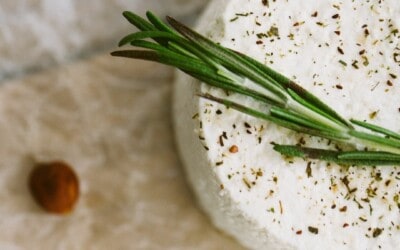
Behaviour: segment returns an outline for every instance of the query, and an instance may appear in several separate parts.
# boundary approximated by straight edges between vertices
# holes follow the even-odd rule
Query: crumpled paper
[[[186,183],[175,148],[171,122],[171,92],[173,69],[147,62],[130,60],[103,55],[88,60],[7,82],[0,87],[0,195],[2,202],[0,208],[0,250],[14,249],[44,250],[51,249],[85,250],[162,249],[242,249],[236,242],[214,229],[206,216],[201,213]],[[72,165],[79,177],[81,189],[81,195],[73,212],[65,216],[52,215],[43,211],[28,193],[27,177],[35,162],[62,160]]]
[[[186,183],[175,148],[171,123],[170,104],[173,69],[151,63],[111,57],[106,51],[113,49],[120,38],[134,28],[123,19],[121,12],[126,9],[137,11],[142,14],[148,9],[162,15],[167,14],[186,18],[208,1],[194,0],[117,0],[107,1],[47,0],[5,0],[0,5],[0,122],[0,195],[2,202],[0,209],[0,250],[28,250],[66,249],[70,250],[178,249],[242,249],[235,241],[216,230],[198,208]],[[35,202],[28,190],[28,175],[37,162],[63,160],[73,167],[80,180],[80,197],[73,212],[64,216],[53,215],[45,212]],[[94,52],[103,55],[93,56]]]
[[[83,1],[79,0],[2,0],[0,6],[0,80],[14,77],[25,73],[39,70],[89,55],[95,52],[109,49],[115,47],[119,39],[134,29],[121,15],[122,11],[129,10],[142,14],[148,9],[162,16],[167,14],[176,16],[181,18],[189,16],[200,9],[207,1],[201,0],[115,0],[100,1],[88,0]]]

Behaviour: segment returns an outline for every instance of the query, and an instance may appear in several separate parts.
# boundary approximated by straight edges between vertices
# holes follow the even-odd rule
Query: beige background
[[[176,152],[171,121],[171,88],[173,80],[173,70],[160,65],[112,57],[108,55],[118,40],[130,28],[119,13],[127,8],[142,12],[149,7],[162,14],[168,13],[189,18],[207,1],[186,0],[141,1],[123,0],[106,1],[48,0],[13,0],[0,3],[0,200],[0,250],[28,249],[49,250],[64,249],[242,249],[237,243],[214,228],[206,216],[199,210],[187,184]],[[74,212],[67,216],[51,215],[41,210],[31,197],[27,187],[27,177],[35,162],[63,160],[71,164],[79,176],[81,187],[81,195]]]
[[[0,207],[0,249],[241,249],[234,241],[216,230],[198,208],[186,183],[175,148],[170,113],[172,70],[163,66],[121,59],[103,55],[88,60],[8,82],[0,88],[0,193],[2,203]],[[30,197],[26,183],[28,174],[34,162],[61,159],[73,165],[81,180],[81,197],[74,212],[67,216],[55,216],[43,212]]]
[[[109,0],[103,1],[87,0],[3,0],[0,3],[0,80],[7,78],[12,78],[28,72],[36,71],[89,56],[94,53],[107,50],[115,46],[119,38],[135,29],[127,23],[121,15],[122,11],[129,10],[142,14],[148,9],[161,16],[168,14],[184,19],[189,19],[197,14],[208,0]]]

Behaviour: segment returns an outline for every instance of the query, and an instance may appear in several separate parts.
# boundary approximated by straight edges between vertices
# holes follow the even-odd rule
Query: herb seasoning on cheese
[[[224,91],[188,83],[194,79],[180,75],[176,86],[175,111],[178,143],[190,181],[205,211],[209,214],[216,225],[237,238],[246,246],[257,249],[397,249],[400,243],[400,169],[394,166],[376,167],[346,167],[326,162],[284,157],[273,151],[273,143],[294,144],[340,150],[345,149],[328,140],[301,135],[245,115],[221,105],[202,99],[192,99],[193,95],[203,91],[218,96],[226,96]],[[400,122],[400,5],[397,0],[309,1],[214,0],[200,22],[197,30],[223,45],[251,56],[293,79],[348,119],[357,118],[399,132]],[[230,96],[244,104],[259,105],[259,111],[265,108],[260,104],[255,104],[248,97]]]

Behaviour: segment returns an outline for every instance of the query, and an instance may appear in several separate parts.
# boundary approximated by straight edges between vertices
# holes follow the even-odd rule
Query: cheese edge
[[[220,196],[220,185],[221,181],[213,168],[206,150],[201,143],[195,130],[199,126],[199,122],[192,117],[201,111],[200,106],[201,100],[193,101],[194,96],[200,92],[201,86],[198,81],[180,72],[177,72],[173,92],[173,123],[178,152],[191,187],[202,210],[206,212],[215,226],[237,239],[243,245],[249,248],[256,249],[280,249],[284,250],[295,249],[280,241],[257,223],[249,218],[244,216],[242,211],[236,206],[229,192]],[[207,32],[218,33],[223,33],[223,21],[217,16],[228,4],[229,0],[218,0],[212,2],[206,9],[199,21],[199,25],[196,29],[201,33],[207,35]]]

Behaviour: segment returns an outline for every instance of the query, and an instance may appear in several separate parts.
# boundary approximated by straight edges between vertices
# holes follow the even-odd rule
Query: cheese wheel
[[[379,167],[346,167],[321,161],[304,159],[288,159],[273,150],[271,143],[294,144],[324,148],[345,148],[330,141],[293,132],[270,123],[253,118],[221,105],[196,97],[201,92],[232,99],[245,105],[262,110],[268,108],[251,99],[211,88],[181,73],[177,77],[174,94],[174,115],[177,143],[188,178],[201,206],[216,226],[239,240],[244,246],[254,249],[395,249],[400,245],[400,168],[393,166]],[[201,18],[196,30],[215,41],[254,58],[289,77],[320,98],[344,117],[367,121],[400,132],[400,120],[400,5],[396,0],[346,1],[271,1],[249,0],[213,0]]]

